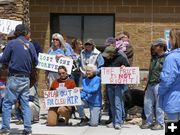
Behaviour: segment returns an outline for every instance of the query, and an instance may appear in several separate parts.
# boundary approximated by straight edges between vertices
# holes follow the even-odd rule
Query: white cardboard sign
[[[58,67],[61,65],[65,66],[67,70],[67,73],[70,74],[71,74],[72,67],[73,63],[73,60],[69,58],[65,57],[60,58],[57,62],[56,57],[55,55],[51,55],[43,53],[39,53],[38,60],[38,64],[36,68],[37,68],[50,71],[57,72],[58,72]]]
[[[22,21],[18,21],[6,19],[0,19],[0,32],[5,33],[3,34],[8,34],[12,31],[16,29],[15,28],[18,24],[22,24]]]
[[[66,87],[60,87],[59,89],[50,91],[44,91],[44,96],[45,104],[46,108],[51,107],[67,106],[70,106],[81,105],[81,103],[80,90],[76,89],[77,88],[71,89],[66,89]]]
[[[104,84],[139,84],[140,82],[139,67],[122,67],[124,68],[120,67],[102,67],[101,70],[101,80],[102,78],[101,83]]]

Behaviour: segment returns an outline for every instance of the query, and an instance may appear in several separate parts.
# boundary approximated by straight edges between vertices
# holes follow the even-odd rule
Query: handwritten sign
[[[70,106],[81,105],[81,103],[80,90],[79,90],[75,88],[73,89],[61,89],[50,91],[44,91],[44,96],[45,104],[46,108],[51,107],[66,106]]]
[[[122,68],[118,67],[102,67],[101,70],[101,76],[102,82],[100,83],[105,84],[139,84],[140,82],[139,71],[139,67],[126,67]]]
[[[0,32],[5,33],[3,34],[8,34],[12,31],[16,29],[15,28],[18,24],[22,24],[22,21],[18,21],[5,19],[0,19]]]
[[[50,71],[57,72],[58,72],[58,67],[61,65],[65,66],[67,70],[67,73],[70,74],[71,74],[72,67],[73,63],[73,60],[69,58],[64,57],[63,59],[63,57],[58,60],[57,62],[56,57],[55,55],[51,55],[43,53],[39,53],[38,60],[38,64],[36,68],[37,68]]]

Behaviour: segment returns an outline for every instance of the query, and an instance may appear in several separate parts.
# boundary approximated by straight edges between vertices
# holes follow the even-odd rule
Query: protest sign
[[[18,21],[6,19],[0,19],[0,32],[5,33],[3,34],[8,34],[12,31],[16,29],[15,28],[18,24],[22,24],[22,21]]]
[[[73,63],[73,60],[69,58],[65,57],[60,58],[57,62],[56,57],[55,55],[51,55],[43,53],[39,53],[38,60],[38,64],[36,68],[37,68],[50,71],[57,72],[58,72],[58,67],[61,65],[65,66],[67,70],[67,73],[70,74],[71,74],[72,67]]]
[[[139,84],[140,82],[139,71],[139,67],[126,67],[120,68],[122,67],[102,67],[101,70],[101,80],[102,78],[101,83],[104,84]]]
[[[45,104],[46,108],[51,107],[66,106],[70,106],[81,105],[81,103],[80,90],[76,89],[77,88],[71,89],[67,89],[62,87],[62,88],[56,90],[48,91],[44,91],[44,96]]]

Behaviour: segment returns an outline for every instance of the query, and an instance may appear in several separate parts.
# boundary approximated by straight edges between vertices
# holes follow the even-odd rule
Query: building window
[[[115,28],[115,18],[114,14],[51,14],[51,34],[55,32],[58,32],[66,34],[69,40],[67,41],[70,42],[72,38],[79,38],[83,41],[84,41],[89,38],[95,39],[94,40],[96,45],[100,50],[104,48],[104,43],[106,38],[112,36],[114,36]]]

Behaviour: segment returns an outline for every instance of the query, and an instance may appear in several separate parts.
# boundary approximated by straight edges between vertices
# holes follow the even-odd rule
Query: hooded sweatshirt
[[[175,49],[168,53],[166,57],[164,62],[162,71],[160,75],[160,82],[158,91],[159,99],[159,103],[161,108],[167,113],[176,113],[180,112],[180,48],[176,49]]]

